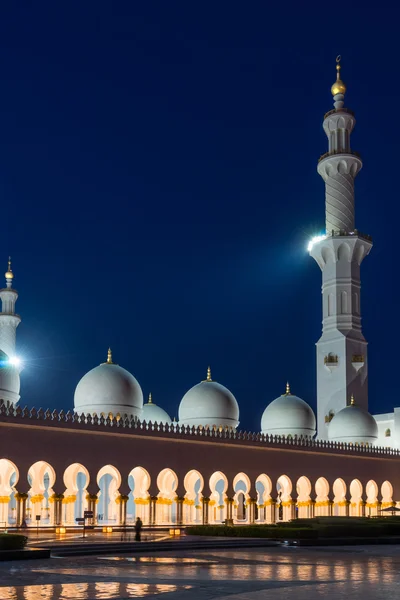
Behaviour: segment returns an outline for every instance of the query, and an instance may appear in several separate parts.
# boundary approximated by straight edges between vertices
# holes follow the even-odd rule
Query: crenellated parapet
[[[231,428],[201,427],[179,425],[175,423],[169,424],[161,424],[137,420],[133,417],[117,418],[79,414],[69,411],[46,410],[8,405],[0,400],[0,423],[37,427],[58,428],[65,430],[86,431],[101,433],[109,433],[125,435],[192,440],[210,442],[217,444],[223,443],[286,448],[290,447],[294,450],[311,452],[309,451],[343,454],[362,454],[374,457],[400,457],[400,451],[396,449],[364,445],[354,445],[294,436],[275,436],[256,432],[238,431]]]

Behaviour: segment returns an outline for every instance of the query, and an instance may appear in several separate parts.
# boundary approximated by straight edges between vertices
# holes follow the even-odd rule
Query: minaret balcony
[[[321,155],[318,160],[318,163],[327,158],[332,156],[343,155],[351,155],[361,159],[361,155],[357,152],[352,150],[340,150],[338,151],[329,151]]]
[[[354,117],[354,112],[347,108],[343,107],[339,109],[333,109],[324,114],[324,120],[330,116],[334,114],[342,113],[346,113],[349,114]]]
[[[364,365],[365,364],[364,357],[363,355],[353,355],[352,358],[352,364],[356,371],[358,372]]]
[[[331,372],[333,372],[338,365],[339,363],[338,357],[339,356],[330,354],[324,357],[324,364],[327,369]]]

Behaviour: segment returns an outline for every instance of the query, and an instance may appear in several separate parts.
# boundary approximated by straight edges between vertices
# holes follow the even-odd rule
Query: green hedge
[[[0,533],[0,550],[14,550],[23,549],[27,542],[28,538],[24,535],[16,534]]]
[[[316,539],[318,536],[318,532],[310,528],[306,528],[294,527],[292,523],[292,527],[262,526],[264,525],[234,526],[215,525],[203,526],[193,526],[185,528],[188,535],[215,536],[238,537],[260,538],[281,539],[293,538],[300,539]]]
[[[280,539],[307,539],[332,538],[367,537],[400,536],[400,519],[396,521],[383,518],[382,519],[346,518],[337,520],[333,517],[323,521],[318,519],[300,520],[289,522],[279,523],[275,525],[245,525],[229,526],[221,525],[193,526],[185,528],[188,535],[239,537],[250,537]]]

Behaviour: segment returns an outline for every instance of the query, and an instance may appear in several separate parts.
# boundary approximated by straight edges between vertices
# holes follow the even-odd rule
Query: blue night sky
[[[151,390],[154,400],[175,416],[184,392],[205,377],[208,363],[215,379],[233,390],[241,409],[241,428],[257,430],[265,405],[284,391],[287,378],[294,392],[316,407],[315,343],[321,332],[321,273],[306,251],[307,239],[324,228],[324,185],[316,170],[318,157],[328,149],[321,118],[332,106],[330,87],[335,78],[335,55],[342,53],[342,76],[347,85],[346,105],[356,112],[357,123],[351,145],[363,155],[364,167],[356,182],[356,227],[373,236],[374,248],[362,267],[364,333],[369,342],[371,412],[386,412],[399,400],[388,391],[397,368],[397,277],[390,274],[397,254],[396,238],[391,231],[398,212],[399,77],[398,8],[392,13],[355,2],[347,5],[344,19],[335,5],[256,2],[84,2],[3,3],[0,9],[1,80],[0,125],[1,261],[5,272],[8,254],[12,254],[21,324],[18,330],[18,349],[27,364],[21,378],[22,405],[72,409],[74,388],[84,373],[105,360],[108,346],[112,347],[114,360],[137,376],[146,397]]]

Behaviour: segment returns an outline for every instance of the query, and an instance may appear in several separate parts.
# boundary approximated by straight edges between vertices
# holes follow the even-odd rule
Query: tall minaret
[[[11,258],[9,258],[7,272],[5,273],[6,283],[6,287],[0,290],[1,307],[0,318],[0,399],[14,403],[18,402],[19,398],[20,384],[19,372],[20,372],[18,361],[15,355],[16,343],[16,329],[21,320],[20,316],[15,313],[15,305],[18,297],[18,293],[12,286],[14,276],[11,266]]]
[[[323,125],[329,144],[329,151],[319,158],[318,171],[325,183],[325,195],[326,233],[310,242],[309,251],[322,270],[323,324],[322,335],[317,344],[317,388],[318,438],[326,439],[329,422],[336,413],[347,405],[353,394],[358,405],[368,410],[368,377],[367,344],[361,329],[360,294],[360,264],[371,249],[373,240],[367,235],[361,234],[355,227],[354,179],[362,167],[362,162],[358,154],[351,149],[350,139],[355,123],[354,113],[343,106],[346,87],[340,77],[340,55],[337,59],[337,79],[331,89],[334,101],[334,109],[325,114]]]

